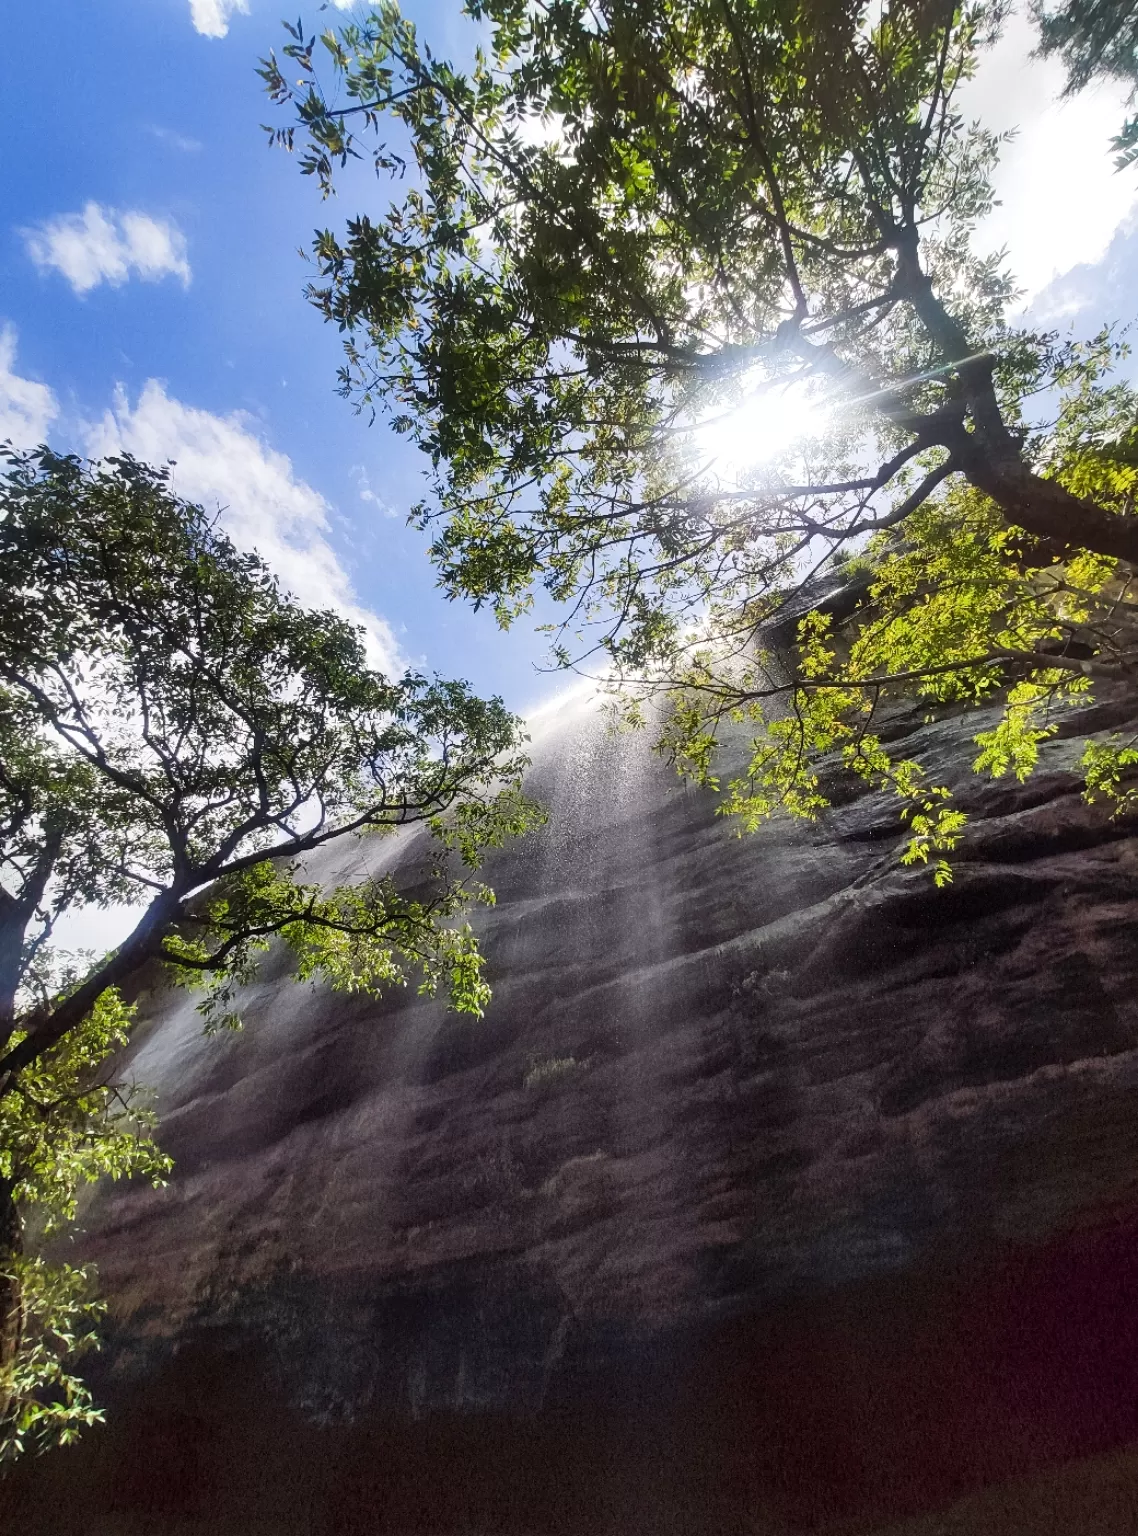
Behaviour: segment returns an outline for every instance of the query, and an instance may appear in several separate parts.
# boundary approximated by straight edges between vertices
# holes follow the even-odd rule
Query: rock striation
[[[102,1189],[85,1212],[75,1249],[98,1264],[113,1316],[97,1382],[112,1423],[79,1448],[19,1470],[0,1495],[23,1531],[111,1533],[542,1532],[643,1533],[916,1530],[1138,1530],[1138,1326],[1138,842],[1134,823],[1082,803],[1073,768],[1084,732],[1134,728],[1122,702],[1066,718],[1027,785],[970,776],[971,737],[985,722],[897,712],[889,731],[958,793],[972,819],[948,890],[899,865],[900,827],[888,799],[836,785],[838,803],[815,825],[775,823],[743,839],[655,756],[644,736],[612,736],[590,699],[568,695],[535,721],[531,787],[551,811],[545,831],[497,855],[487,873],[499,903],[479,919],[496,995],[477,1024],[403,993],[378,1003],[293,984],[272,956],[244,1000],[242,1034],[204,1040],[192,996],[152,990],[128,1070],[155,1090],[176,1172],[167,1189]],[[421,850],[412,836],[338,849],[310,869],[335,880],[395,862],[412,876]],[[1026,1477],[1005,1516],[1062,1524],[922,1524],[919,1517]]]

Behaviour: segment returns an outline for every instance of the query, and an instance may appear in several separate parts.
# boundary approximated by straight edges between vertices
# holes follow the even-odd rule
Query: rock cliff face
[[[872,793],[848,797],[814,826],[775,824],[744,840],[653,756],[643,737],[610,737],[587,700],[567,698],[536,723],[532,787],[552,812],[545,832],[498,855],[488,873],[499,903],[481,922],[496,992],[488,1018],[475,1024],[404,994],[378,1004],[292,984],[269,964],[244,1001],[244,1033],[205,1041],[191,996],[154,994],[131,1070],[156,1088],[176,1173],[168,1189],[113,1188],[92,1201],[75,1247],[97,1263],[113,1308],[109,1345],[96,1375],[112,1427],[12,1478],[2,1494],[24,1532],[142,1533],[407,1531],[648,1533],[874,1531],[968,1495],[981,1502],[904,1530],[1138,1530],[1138,1473],[1122,1448],[1138,1438],[1138,845],[1133,825],[1080,802],[1070,721],[1027,786],[970,779],[970,736],[983,722],[895,718],[911,752],[959,788],[972,820],[949,890],[899,866],[896,809]],[[418,856],[414,840],[353,845],[318,867],[327,879]],[[1119,729],[1127,711],[1102,704],[1078,731]],[[1027,1477],[1014,1495],[973,1492]]]

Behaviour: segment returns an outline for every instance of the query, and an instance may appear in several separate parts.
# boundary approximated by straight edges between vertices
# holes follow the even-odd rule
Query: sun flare
[[[751,392],[741,405],[726,411],[720,410],[708,415],[697,426],[694,433],[695,453],[722,476],[737,477],[755,466],[777,458],[803,441],[819,434],[824,428],[830,414],[827,404],[803,383],[793,383],[778,386],[766,385]]]

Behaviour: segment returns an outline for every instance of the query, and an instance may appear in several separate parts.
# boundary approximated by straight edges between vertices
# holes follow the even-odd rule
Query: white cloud
[[[204,148],[202,141],[182,134],[163,125],[150,125],[148,131],[158,141],[184,153],[198,153]]]
[[[391,675],[401,673],[404,663],[388,623],[359,604],[350,579],[328,539],[330,506],[317,491],[296,475],[289,457],[269,447],[257,434],[250,419],[242,413],[221,416],[186,405],[168,395],[162,383],[150,379],[133,407],[122,389],[100,423],[90,425],[85,436],[88,450],[94,457],[124,451],[153,464],[174,460],[173,483],[177,493],[210,509],[220,508],[222,525],[240,547],[257,549],[288,590],[307,606],[333,609],[366,629],[369,661]]]
[[[394,519],[399,516],[398,512],[381,498],[373,489],[365,467],[361,465],[354,465],[349,473],[356,483],[359,500],[374,506],[385,517]]]
[[[1097,262],[1078,265],[1055,279],[1033,298],[1029,313],[1031,322],[1051,326],[1072,322],[1077,329],[1095,328],[1109,316],[1131,314],[1135,306],[1133,277],[1138,253],[1138,211],[1137,207],[1119,226],[1107,250]]]
[[[1108,82],[1061,100],[1066,71],[1059,61],[1030,58],[1038,33],[1025,16],[1011,16],[1002,37],[960,96],[963,113],[996,132],[1017,129],[1016,139],[1004,149],[994,182],[1001,203],[978,229],[977,249],[991,250],[1007,245],[1009,266],[1028,300],[1059,276],[1081,264],[1098,262],[1134,205],[1138,191],[1133,173],[1116,173],[1109,145],[1126,115],[1124,86]]]
[[[192,25],[199,34],[212,38],[222,38],[227,35],[230,17],[237,14],[248,15],[249,11],[247,0],[189,0]]]
[[[133,274],[147,281],[156,281],[167,275],[179,276],[187,286],[191,276],[184,236],[175,224],[134,211],[118,212],[92,201],[79,213],[62,215],[24,233],[28,253],[40,269],[56,269],[70,282],[76,294],[84,294],[104,281],[118,287]]]
[[[17,340],[14,327],[4,326],[0,331],[0,442],[9,441],[17,448],[34,447],[44,440],[49,426],[58,414],[59,408],[53,391],[46,385],[20,376],[14,372]]]

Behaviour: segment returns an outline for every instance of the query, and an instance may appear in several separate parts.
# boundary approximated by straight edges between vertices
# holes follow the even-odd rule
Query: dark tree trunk
[[[9,1370],[19,1349],[22,1334],[23,1312],[19,1283],[5,1272],[11,1261],[22,1254],[22,1223],[12,1192],[12,1181],[0,1179],[0,1423],[7,1416],[10,1403],[10,1391],[7,1384]]]
[[[1138,519],[1116,515],[1070,492],[1057,482],[1037,475],[1017,457],[997,458],[962,432],[960,442],[953,444],[951,449],[971,484],[992,498],[1010,522],[1050,544],[1084,549],[1138,566]]]

